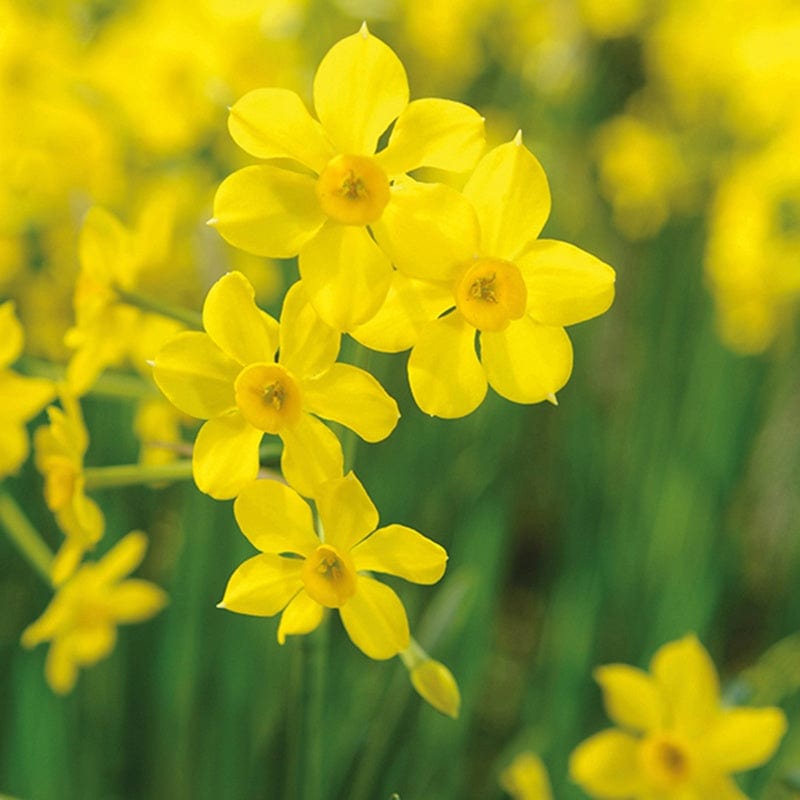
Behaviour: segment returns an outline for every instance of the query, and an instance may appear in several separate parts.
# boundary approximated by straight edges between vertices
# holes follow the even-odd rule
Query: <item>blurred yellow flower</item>
[[[504,790],[509,793],[514,800],[552,800],[552,793],[546,769],[540,758],[532,752],[526,751],[518,754],[510,764],[504,769],[500,776],[500,783]]]
[[[281,483],[265,480],[252,482],[241,491],[234,504],[235,517],[243,533],[261,553],[242,563],[230,578],[219,607],[245,615],[272,616],[283,610],[277,634],[281,645],[287,635],[310,633],[321,623],[325,608],[336,608],[353,643],[372,659],[389,659],[409,647],[410,635],[405,610],[395,591],[365,574],[373,571],[394,575],[419,584],[434,584],[445,572],[447,554],[441,546],[407,526],[394,524],[378,528],[378,512],[353,472],[320,486],[315,500],[323,535],[316,534],[311,509],[296,492]]]
[[[681,800],[688,797],[719,800],[746,800],[729,774],[758,767],[772,756],[786,730],[786,717],[779,708],[721,708],[718,676],[710,657],[694,635],[661,646],[651,661],[650,673],[618,663],[599,668],[594,675],[602,687],[607,714],[619,726],[594,735],[577,747],[570,759],[570,776],[592,797],[644,800]]]
[[[334,433],[314,415],[343,424],[368,441],[379,441],[389,435],[400,418],[396,403],[370,374],[354,366],[336,363],[341,335],[321,320],[307,300],[302,281],[292,286],[284,300],[280,325],[255,305],[253,288],[242,274],[234,271],[222,277],[210,290],[203,307],[204,332],[184,332],[167,343],[155,358],[153,377],[170,402],[189,415],[208,420],[198,433],[193,452],[194,477],[199,489],[218,499],[235,497],[244,485],[256,478],[259,468],[259,446],[264,433],[279,435],[283,443],[281,466],[285,479],[305,496],[313,496],[319,483],[341,476],[343,468],[342,448]]]
[[[157,613],[167,602],[166,594],[152,583],[137,579],[122,580],[142,562],[148,542],[143,533],[135,531],[122,538],[98,563],[85,563],[61,586],[40,618],[26,628],[22,635],[22,643],[27,649],[51,640],[45,666],[46,679],[52,690],[62,695],[71,691],[77,679],[79,668],[91,665],[108,656],[115,645],[117,624],[145,621]]]
[[[417,213],[426,213],[414,203],[414,188],[405,188],[405,203],[397,207],[393,183],[398,176],[422,166],[460,172],[472,167],[484,146],[483,121],[475,110],[457,102],[431,98],[410,102],[406,71],[393,51],[363,26],[359,32],[338,42],[323,58],[313,82],[314,105],[320,122],[311,117],[297,94],[285,89],[267,88],[250,91],[232,107],[228,125],[233,138],[246,152],[261,159],[291,159],[293,168],[270,164],[247,167],[232,174],[220,186],[215,199],[213,225],[229,243],[256,254],[273,257],[299,256],[299,271],[312,302],[322,318],[335,329],[345,332],[374,315],[386,296],[392,273],[390,260],[381,249],[385,235],[402,236],[402,225]],[[386,148],[377,152],[379,139],[394,120]]]
[[[451,671],[444,664],[428,657],[412,668],[410,675],[412,684],[417,692],[431,705],[442,713],[455,719],[458,717],[461,700],[459,688]]]

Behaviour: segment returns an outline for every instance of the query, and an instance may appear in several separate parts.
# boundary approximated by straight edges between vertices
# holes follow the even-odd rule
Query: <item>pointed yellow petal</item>
[[[156,615],[168,602],[168,595],[159,587],[148,581],[137,579],[129,579],[114,587],[109,594],[106,602],[113,619],[119,623],[132,623],[144,621]]]
[[[30,448],[27,430],[22,422],[18,423],[7,421],[0,421],[0,479],[17,472],[29,455]]]
[[[391,188],[391,199],[380,219],[372,227],[378,244],[400,271],[412,277],[433,281],[452,281],[463,263],[477,254],[479,243],[478,220],[469,202],[458,191],[442,184],[424,184],[405,179]]]
[[[91,280],[92,285],[110,286],[116,281],[122,288],[131,289],[136,279],[132,238],[130,233],[114,215],[100,206],[93,206],[85,215],[82,225],[79,240],[79,256],[82,274]]]
[[[435,98],[414,100],[400,114],[393,128],[387,147],[376,157],[387,174],[396,175],[408,172],[422,166],[432,167],[453,172],[465,172],[473,167],[481,154],[485,143],[484,120],[475,109],[459,102]]]
[[[310,507],[293,489],[276,481],[268,480],[259,480],[246,485],[239,494],[234,504],[234,514],[239,527],[254,547],[263,552],[277,554],[289,552],[305,556],[314,551],[320,542],[314,530],[313,516]]]
[[[12,364],[22,353],[24,342],[24,334],[22,326],[16,314],[14,301],[10,300],[0,305],[0,368],[4,368]]]
[[[355,474],[351,471],[345,476],[321,486],[316,499],[317,508],[322,525],[326,542],[343,551],[348,551],[377,527],[379,520],[378,511]]]
[[[570,758],[569,769],[571,779],[579,784],[587,794],[598,797],[621,800],[638,796],[644,787],[639,768],[639,743],[633,736],[614,729],[600,732],[581,743],[573,752]]]
[[[634,732],[647,732],[662,726],[664,717],[662,703],[657,687],[653,679],[644,671],[622,664],[602,666],[594,671],[594,677],[601,686],[605,708],[610,719],[619,726]]]
[[[428,658],[412,669],[410,676],[412,684],[417,692],[432,706],[442,713],[454,719],[458,718],[461,701],[459,687],[451,671],[443,663]],[[544,796],[538,800],[545,800]]]
[[[444,575],[448,555],[442,546],[411,528],[401,525],[393,524],[377,530],[370,536],[355,546],[352,551],[353,562],[357,570],[375,571],[397,576],[418,584],[434,584]]]
[[[318,173],[335,153],[319,123],[311,117],[300,98],[294,91],[278,88],[261,88],[248,92],[230,108],[228,126],[231,136],[240,147],[255,157],[267,159],[284,157],[294,159]]]
[[[408,375],[411,391],[419,408],[426,413],[443,418],[455,418],[464,416],[475,410],[481,403],[487,391],[487,381],[482,367],[475,351],[475,329],[466,323],[460,313],[454,312],[424,326],[408,360]]]
[[[112,652],[117,639],[116,629],[113,625],[106,623],[81,625],[70,633],[69,640],[73,656],[80,665],[91,665],[105,658]]]
[[[563,328],[541,325],[526,316],[512,322],[503,332],[483,332],[480,338],[481,358],[489,383],[498,394],[512,401],[520,403],[536,403],[546,400],[564,386],[570,377],[573,361],[572,347],[569,338]]]
[[[45,664],[45,677],[52,690],[58,694],[64,695],[70,692],[74,686],[78,676],[78,668],[69,643],[62,640],[55,640],[48,651]]]
[[[320,122],[340,153],[370,155],[374,153],[380,136],[408,104],[409,90],[405,71],[399,59],[387,45],[370,34],[364,25],[361,31],[336,43],[323,58],[316,73],[313,86],[314,105]]]
[[[354,644],[372,659],[389,659],[409,646],[410,635],[405,610],[399,598],[394,591],[387,586],[364,576],[359,576],[356,593],[339,610],[343,624]]]
[[[786,717],[779,708],[745,708],[724,710],[716,722],[704,738],[704,744],[715,764],[723,772],[728,773],[748,770],[761,765],[773,756],[787,729]]]
[[[316,196],[314,178],[268,165],[257,165],[238,170],[226,178],[218,188],[214,201],[214,226],[223,238],[231,244],[253,254],[277,258],[287,258],[295,256],[323,225],[325,218]]]
[[[559,326],[571,325],[602,314],[610,307],[614,297],[615,272],[611,267],[588,253],[567,243],[553,240],[536,240],[516,261],[526,285],[528,296],[527,304],[528,312],[532,317],[543,324]]]
[[[140,531],[131,531],[114,545],[95,566],[96,574],[106,583],[115,583],[134,571],[143,561],[148,545],[147,535]]]
[[[492,149],[482,158],[464,188],[464,194],[476,208],[481,228],[481,254],[511,261],[537,238],[550,214],[550,193],[545,173],[538,161],[523,145],[511,142]]]
[[[242,273],[236,271],[227,273],[212,286],[206,297],[203,308],[203,325],[210,338],[223,352],[243,365],[259,362],[273,362],[279,339],[279,327],[277,321],[256,306],[254,288]]]
[[[324,608],[310,597],[305,591],[300,591],[285,609],[281,617],[277,634],[279,644],[284,644],[287,635],[299,635],[309,633],[316,629],[323,620]]]
[[[531,752],[522,752],[517,755],[509,766],[504,769],[500,776],[500,782],[503,788],[516,800],[553,800],[550,784],[546,769],[540,758]]]
[[[51,564],[50,577],[53,585],[58,588],[71,577],[80,563],[88,548],[85,542],[72,537],[67,537],[54,556]],[[59,525],[63,530],[65,526]]]
[[[216,499],[231,499],[249,482],[256,479],[259,468],[259,446],[264,433],[246,422],[237,412],[209,420],[201,428],[196,438],[193,451],[193,474],[197,488]]]
[[[390,284],[392,271],[390,261],[369,235],[365,228],[346,226],[330,222],[300,252],[299,271],[311,301],[323,320],[338,331],[347,331],[371,318],[378,310],[386,295]]]
[[[273,616],[284,608],[303,586],[301,574],[303,560],[286,558],[271,554],[261,554],[244,561],[232,574],[227,584],[223,598],[218,607],[238,613],[260,616]]]
[[[385,439],[394,429],[400,416],[396,402],[370,373],[348,364],[336,363],[318,377],[305,381],[302,386],[304,402],[309,411],[325,419],[337,422],[353,430],[365,441],[376,442]]]
[[[153,367],[153,377],[159,388],[171,403],[185,413],[203,419],[219,416],[235,408],[234,382],[242,366],[224,353],[207,334],[198,332],[183,332],[164,345],[156,356]]]
[[[281,468],[283,476],[294,490],[307,497],[314,497],[320,484],[341,476],[343,471],[343,455],[341,445],[337,437],[324,423],[304,412],[296,425],[284,427],[279,434],[284,444],[281,459]]]
[[[0,400],[3,410],[3,416],[6,421],[12,420],[22,422],[26,422],[39,413],[56,396],[55,383],[47,380],[22,376],[10,370],[0,371]]]

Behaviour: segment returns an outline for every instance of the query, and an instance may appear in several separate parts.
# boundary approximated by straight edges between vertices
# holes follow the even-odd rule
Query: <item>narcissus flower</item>
[[[615,274],[611,267],[575,246],[560,241],[536,239],[550,212],[550,195],[545,173],[536,158],[523,145],[520,133],[513,141],[492,150],[481,159],[462,194],[441,186],[436,222],[423,215],[405,223],[402,234],[382,242],[397,267],[392,290],[379,314],[352,333],[359,341],[374,349],[394,351],[413,346],[408,363],[409,384],[421,410],[440,417],[460,417],[473,411],[483,400],[489,384],[503,397],[518,403],[555,402],[555,393],[565,385],[572,371],[572,346],[564,327],[602,314],[613,302]],[[398,198],[409,184],[407,180],[397,185]],[[481,355],[476,352],[476,335]]]
[[[242,490],[234,505],[235,518],[246,537],[261,553],[242,563],[230,578],[219,607],[245,614],[272,616],[283,610],[278,630],[278,642],[283,643],[287,635],[310,633],[321,623],[325,608],[336,608],[353,643],[372,659],[387,659],[410,647],[409,626],[404,608],[395,591],[369,576],[368,572],[388,573],[421,584],[434,584],[444,573],[447,555],[442,547],[411,528],[395,524],[378,528],[378,512],[353,472],[344,477],[325,483],[318,489],[316,504],[323,534],[316,534],[310,507],[290,488],[274,481],[255,481]]]
[[[281,467],[284,476],[300,493],[312,497],[318,484],[343,475],[343,457],[340,443],[332,431],[314,415],[346,425],[368,442],[378,441],[389,435],[400,418],[396,403],[370,374],[356,367],[336,362],[341,335],[321,320],[307,300],[302,281],[292,286],[284,300],[280,325],[255,305],[253,288],[242,274],[234,271],[222,277],[209,291],[202,310],[205,332],[183,332],[169,342],[159,352],[154,363],[154,379],[169,400],[187,414],[208,420],[198,433],[193,452],[193,472],[198,488],[218,499],[232,498],[259,474],[259,447],[264,433],[279,435],[283,443]]]
[[[80,667],[91,665],[108,656],[115,644],[117,624],[145,621],[157,613],[167,603],[167,596],[160,588],[147,581],[137,579],[121,580],[141,564],[148,543],[143,532],[133,531],[123,538],[98,563],[85,563],[59,589],[42,616],[22,633],[22,644],[29,649],[45,641],[52,641],[45,665],[46,678],[53,691],[63,695],[73,689]]]
[[[606,712],[619,727],[598,733],[584,742],[573,752],[570,762],[571,777],[590,795],[596,798],[649,800],[747,800],[729,774],[758,767],[772,756],[786,730],[787,723],[782,711],[775,707],[755,709],[721,707],[718,676],[709,655],[693,634],[659,648],[651,662],[649,673],[619,663],[599,668],[594,675],[602,687]]]
[[[370,34],[365,24],[358,33],[339,41],[324,57],[314,78],[313,97],[319,122],[310,116],[301,99],[288,89],[266,88],[249,92],[232,107],[228,124],[232,137],[248,153],[262,159],[290,159],[304,171],[271,164],[245,167],[226,178],[215,197],[213,225],[229,243],[255,254],[274,257],[299,256],[299,270],[313,304],[326,323],[344,332],[375,315],[388,290],[392,273],[390,261],[381,248],[384,238],[402,236],[405,223],[417,215],[434,212],[436,196],[406,188],[403,203],[396,203],[394,179],[423,165],[462,173],[473,166],[484,146],[483,120],[474,109],[457,102],[429,98],[409,102],[408,78],[400,61],[388,46]],[[384,150],[377,152],[379,139],[395,123]]]
[[[526,751],[518,754],[511,763],[503,771],[500,776],[500,783],[505,790],[515,800],[553,800],[550,784],[546,769],[540,758],[532,752]]]

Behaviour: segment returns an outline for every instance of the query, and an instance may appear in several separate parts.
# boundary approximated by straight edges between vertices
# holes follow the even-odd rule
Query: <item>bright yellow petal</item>
[[[133,257],[133,244],[131,234],[113,214],[99,206],[93,206],[86,214],[83,220],[79,240],[79,257],[81,265],[81,272],[95,284],[109,286],[115,282],[119,283],[122,288],[131,289],[135,281]]]
[[[337,422],[354,431],[365,441],[376,442],[385,439],[394,429],[400,416],[396,402],[370,373],[348,364],[336,363],[318,377],[303,382],[302,388],[305,407],[311,412],[325,419]]]
[[[455,172],[463,172],[473,168],[482,151],[485,143],[484,120],[476,110],[462,103],[438,98],[428,98],[412,101],[400,114],[393,128],[387,147],[376,157],[387,175],[397,175],[424,166]]]
[[[58,639],[52,643],[47,655],[45,665],[45,677],[52,690],[58,694],[68,694],[74,686],[78,676],[78,668],[68,643]]]
[[[658,684],[667,705],[666,710],[673,725],[681,731],[689,735],[705,735],[718,713],[720,698],[717,672],[706,650],[694,635],[689,635],[681,639],[664,645],[655,653],[650,666],[651,672]]]
[[[247,93],[231,107],[228,122],[228,128],[233,139],[241,148],[255,157],[267,159],[284,157],[294,159],[319,173],[335,152],[319,123],[311,117],[299,96],[294,92],[280,88],[260,88]]]
[[[465,416],[475,410],[486,396],[487,384],[485,374],[475,351],[475,329],[466,323],[457,311],[424,326],[408,360],[408,375],[411,391],[417,404],[422,411],[431,415],[446,418],[455,418]]]
[[[112,652],[117,640],[116,628],[112,625],[107,623],[97,623],[86,625],[81,625],[69,634],[70,647],[77,662],[82,665],[91,665],[105,658]]]
[[[315,531],[312,513],[308,504],[290,487],[273,480],[258,480],[245,486],[239,494],[234,504],[234,514],[239,527],[254,547],[263,552],[277,554],[288,552],[304,555],[311,554],[320,543]]]
[[[88,548],[84,541],[69,537],[63,541],[61,546],[54,555],[51,565],[50,574],[52,584],[57,587],[61,585],[72,576],[82,559]]]
[[[500,782],[503,788],[516,800],[553,800],[550,784],[546,769],[540,758],[532,752],[522,752],[517,755],[509,766],[504,769],[500,776]]]
[[[279,644],[284,644],[287,635],[299,635],[309,633],[316,629],[323,620],[324,612],[324,607],[312,599],[305,591],[300,591],[285,609],[281,617],[277,634]]]
[[[611,267],[588,253],[568,243],[551,240],[536,240],[517,261],[528,292],[527,308],[530,315],[543,324],[561,326],[571,325],[602,314],[610,307],[614,297],[615,272]]]
[[[409,647],[410,635],[406,613],[401,601],[394,591],[387,586],[364,576],[359,576],[356,593],[339,609],[342,621],[347,632],[354,644],[372,659],[388,659]]]
[[[238,613],[260,616],[273,616],[284,608],[303,586],[301,574],[303,560],[282,557],[272,554],[260,554],[245,561],[234,571],[227,584],[223,598],[218,607]]]
[[[605,708],[609,717],[615,724],[635,732],[648,732],[663,725],[663,708],[657,685],[649,674],[639,669],[621,664],[602,666],[594,671],[594,677],[601,686]]]
[[[134,623],[144,621],[156,615],[168,602],[168,596],[165,591],[149,581],[137,579],[129,579],[116,586],[110,591],[106,601],[113,619],[120,623]]]
[[[337,42],[324,57],[316,73],[313,86],[314,105],[320,122],[340,153],[370,155],[374,153],[380,136],[408,104],[409,90],[405,69],[395,53],[383,42],[370,34],[364,24],[359,32]]]
[[[335,362],[340,346],[340,334],[321,319],[311,304],[302,281],[298,281],[288,291],[284,298],[280,322],[280,364],[286,367],[298,379],[315,376],[327,369]]]
[[[140,565],[144,558],[148,544],[147,536],[142,531],[131,531],[113,546],[94,567],[98,576],[105,582],[110,584],[116,582],[130,574]]]
[[[704,737],[704,745],[714,762],[722,772],[730,773],[748,770],[761,765],[773,756],[787,729],[787,722],[784,713],[778,708],[742,708],[722,711],[718,720]]]
[[[323,320],[338,331],[347,331],[371,318],[378,310],[388,291],[392,273],[390,261],[370,236],[365,228],[342,225],[330,222],[300,252],[299,271],[311,301]]]
[[[479,234],[477,217],[469,202],[457,190],[442,184],[423,184],[406,179],[392,187],[390,200],[381,217],[372,227],[378,244],[400,271],[412,277],[433,281],[452,281],[465,262],[478,254]]]
[[[0,479],[17,472],[27,458],[30,450],[28,435],[23,423],[16,423],[4,420],[0,425]]]
[[[57,593],[40,617],[25,628],[21,636],[21,643],[24,648],[30,649],[47,640],[54,639],[62,628],[69,625],[72,614],[72,605],[64,600],[63,593]]]
[[[153,376],[157,385],[170,402],[183,412],[202,419],[207,419],[224,414],[235,408],[234,382],[242,366],[220,350],[207,334],[198,332],[185,332],[179,334],[161,348],[154,361]]]
[[[751,800],[748,796],[738,788],[734,780],[725,775],[705,773],[695,783],[695,793],[691,796],[691,800],[734,800]],[[660,796],[653,800],[662,800]]]
[[[342,476],[343,469],[343,455],[341,445],[337,437],[324,423],[307,413],[303,413],[297,424],[285,427],[280,433],[283,444],[281,459],[281,468],[283,476],[294,489],[306,497],[314,497],[320,484]]]
[[[21,354],[24,344],[24,334],[22,326],[16,314],[14,301],[10,300],[0,304],[0,369],[10,366]]]
[[[2,406],[4,420],[26,422],[36,415],[50,402],[54,399],[56,393],[55,384],[47,380],[19,375],[10,370],[0,371],[0,402]]]
[[[320,487],[316,500],[318,512],[323,528],[325,541],[342,551],[348,551],[377,527],[379,520],[378,511],[361,483],[352,471],[345,476]]]
[[[353,562],[357,570],[375,571],[397,576],[418,584],[432,584],[438,581],[444,573],[448,556],[445,550],[442,546],[411,528],[401,525],[393,524],[377,530],[370,536],[355,546],[352,551]]]
[[[259,468],[259,446],[264,433],[249,424],[237,412],[209,420],[201,428],[196,438],[193,451],[193,474],[197,488],[216,499],[229,499],[235,497],[247,483],[256,479]]]
[[[476,208],[481,228],[481,254],[513,261],[540,233],[550,213],[550,194],[546,176],[539,162],[521,143],[516,140],[492,149],[481,159],[464,188],[464,194]]]
[[[638,797],[642,787],[642,781],[639,769],[639,743],[633,736],[614,729],[598,733],[581,743],[573,752],[570,758],[569,769],[571,779],[579,784],[586,793],[599,798],[620,799]]]
[[[218,188],[214,201],[214,226],[223,238],[231,244],[253,254],[278,258],[294,257],[322,226],[326,220],[316,196],[314,178],[268,165],[257,165],[238,170],[226,178]]]
[[[489,383],[498,394],[512,401],[520,403],[534,403],[549,399],[566,384],[571,374],[573,359],[571,342],[563,328],[541,325],[526,316],[512,322],[505,331],[497,332],[483,332],[480,338],[481,358]]]
[[[223,352],[243,365],[259,362],[273,362],[280,338],[278,322],[256,306],[254,288],[242,273],[235,271],[222,276],[209,290],[203,306],[203,326],[212,340]]]

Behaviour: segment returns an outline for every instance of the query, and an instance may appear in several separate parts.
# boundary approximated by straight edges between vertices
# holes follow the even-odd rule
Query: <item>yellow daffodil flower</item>
[[[540,758],[532,752],[526,751],[518,754],[510,764],[504,769],[500,776],[500,783],[504,790],[515,800],[553,800],[550,784],[546,769]]]
[[[299,256],[299,271],[312,302],[322,318],[337,330],[346,331],[374,316],[387,294],[392,273],[390,260],[382,249],[383,238],[402,236],[405,224],[434,208],[435,197],[412,188],[404,188],[404,203],[396,204],[395,178],[424,165],[460,173],[472,167],[484,146],[483,121],[474,109],[457,102],[429,98],[410,102],[406,71],[393,51],[363,26],[359,32],[338,42],[324,57],[314,79],[313,96],[319,122],[311,117],[300,98],[292,91],[275,88],[258,89],[247,94],[230,109],[229,128],[233,139],[248,153],[262,159],[288,159],[302,166],[303,172],[271,164],[249,166],[232,174],[220,186],[215,199],[213,225],[229,243],[255,254],[274,257]],[[394,120],[386,148],[376,153],[379,139]]]
[[[16,472],[28,456],[30,447],[25,424],[40,412],[55,396],[55,387],[53,383],[43,379],[20,376],[8,367],[20,357],[24,344],[24,331],[17,317],[13,301],[8,301],[0,305],[0,402],[3,412],[0,422],[0,479]]]
[[[101,509],[84,493],[83,459],[89,444],[89,438],[78,401],[65,389],[61,394],[62,409],[52,406],[47,409],[50,424],[37,429],[34,435],[35,458],[36,466],[45,478],[45,500],[66,538],[54,560],[51,577],[55,585],[61,584],[74,570],[86,551],[92,548],[102,537],[106,525]]]
[[[385,239],[384,245],[398,269],[384,308],[369,322],[353,331],[354,337],[373,349],[395,351],[414,345],[407,364],[411,391],[420,409],[432,415],[450,418],[465,416],[481,404],[489,384],[502,396],[517,403],[555,402],[555,393],[566,384],[572,370],[572,346],[564,327],[606,312],[614,297],[615,270],[593,256],[565,242],[536,239],[550,212],[550,195],[545,173],[536,158],[523,146],[520,133],[512,142],[499,146],[482,157],[462,194],[439,186],[437,223],[428,216],[417,217],[398,236]],[[476,331],[480,346],[480,359],[475,350]]]
[[[645,800],[682,800],[686,799],[747,800],[729,775],[764,764],[774,753],[786,729],[785,714],[778,708],[721,708],[718,676],[710,657],[695,636],[690,635],[680,640],[666,644],[657,651],[650,664],[650,674],[629,666],[617,664],[599,668],[594,674],[602,689],[607,713],[618,727],[600,732],[584,742],[573,752],[570,762],[571,777],[590,795],[597,798]]]
[[[233,498],[243,486],[256,478],[259,468],[258,448],[264,433],[277,434],[283,442],[281,469],[286,480],[304,495],[313,496],[318,484],[343,475],[343,456],[339,440],[315,415],[341,423],[371,443],[385,438],[393,430],[400,415],[395,402],[370,374],[353,366],[336,362],[341,335],[321,320],[307,300],[302,281],[294,285],[285,296],[280,325],[255,305],[253,288],[242,274],[234,271],[222,277],[210,290],[203,306],[203,321],[206,332],[184,332],[161,348],[154,362],[154,379],[170,401],[187,414],[208,420],[198,433],[193,452],[194,477],[199,489],[218,499]]]
[[[236,519],[245,536],[261,553],[240,565],[230,578],[219,607],[239,613],[270,617],[283,610],[277,635],[281,645],[287,635],[310,633],[321,623],[325,608],[337,608],[352,643],[373,659],[389,659],[410,646],[409,624],[401,601],[392,589],[369,576],[366,572],[382,572],[422,584],[434,584],[444,573],[447,555],[442,547],[413,529],[395,524],[378,528],[378,512],[353,472],[324,484],[317,490],[316,505],[324,535],[321,539],[315,531],[311,509],[293,489],[274,481],[255,481],[244,488],[233,505]]]
[[[147,581],[136,579],[121,580],[141,563],[147,547],[147,539],[143,533],[135,531],[122,538],[99,562],[83,564],[66,583],[61,586],[43,614],[22,633],[22,643],[27,649],[47,640],[52,642],[46,659],[45,674],[48,683],[55,693],[65,694],[73,689],[80,667],[92,665],[109,655],[116,641],[117,624],[145,621],[157,613],[167,603],[167,596],[160,588]]]

